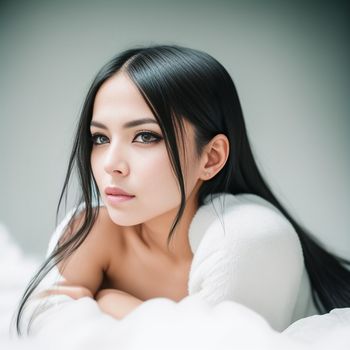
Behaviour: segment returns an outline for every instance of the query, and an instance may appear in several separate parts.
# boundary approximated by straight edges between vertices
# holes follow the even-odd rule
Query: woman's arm
[[[47,297],[51,295],[63,294],[68,296],[74,299],[78,299],[84,297],[88,297],[93,298],[91,291],[87,288],[80,286],[75,286],[66,284],[68,283],[63,282],[59,282],[54,286],[50,288],[46,289],[35,295],[35,298],[43,298]]]
[[[119,290],[113,289],[101,289],[97,294],[95,298],[101,310],[117,319],[121,319],[127,315],[139,305],[143,303],[143,301],[125,292]]]
[[[102,289],[96,294],[95,299],[99,306],[102,311],[114,317],[114,318],[121,319],[128,314],[143,302],[143,301],[125,292],[119,290],[113,289]],[[67,285],[59,284],[54,287],[47,289],[36,295],[36,298],[43,298],[47,297],[51,295],[63,294],[68,296],[74,299],[78,299],[86,297],[94,298],[91,292],[87,288],[79,286],[73,286]]]

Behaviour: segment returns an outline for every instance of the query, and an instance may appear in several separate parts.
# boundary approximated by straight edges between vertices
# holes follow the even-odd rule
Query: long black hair
[[[181,193],[181,204],[168,237],[168,245],[175,228],[183,213],[186,202],[183,174],[178,153],[179,145],[177,141],[183,139],[183,117],[194,126],[196,151],[198,158],[202,153],[203,147],[216,135],[220,133],[227,136],[230,146],[229,156],[223,168],[213,177],[201,185],[198,194],[198,206],[202,206],[207,195],[225,192],[233,194],[252,193],[264,198],[278,208],[292,224],[300,239],[306,268],[310,279],[313,300],[320,314],[339,308],[350,306],[350,271],[342,265],[350,262],[327,251],[308,230],[294,220],[276,198],[261,174],[254,159],[248,137],[236,88],[230,75],[218,61],[205,52],[176,45],[153,45],[145,47],[137,47],[126,50],[113,58],[100,69],[92,83],[84,102],[64,183],[56,211],[56,222],[63,198],[67,199],[68,186],[74,171],[77,171],[80,187],[80,196],[76,208],[85,205],[84,221],[80,228],[63,243],[57,245],[41,266],[29,283],[20,301],[16,316],[17,335],[21,335],[20,321],[24,306],[35,289],[52,268],[78,248],[86,238],[96,219],[99,209],[99,191],[91,169],[90,158],[92,147],[90,125],[95,97],[102,84],[119,71],[123,71],[131,78],[153,113],[161,128],[170,160],[178,181]],[[77,208],[68,225],[69,227],[78,212]],[[93,199],[97,200],[97,206],[93,205]],[[182,137],[178,138],[178,131]]]

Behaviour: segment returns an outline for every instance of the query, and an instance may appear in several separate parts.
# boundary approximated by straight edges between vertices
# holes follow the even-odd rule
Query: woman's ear
[[[204,180],[208,180],[215,176],[225,165],[229,155],[229,141],[225,134],[217,134],[206,146],[203,156],[203,160],[202,173],[200,178]]]

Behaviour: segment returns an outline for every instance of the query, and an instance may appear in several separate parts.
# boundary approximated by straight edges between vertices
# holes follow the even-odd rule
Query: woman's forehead
[[[110,110],[114,113],[122,113],[124,114],[129,113],[130,115],[142,113],[153,116],[153,114],[137,87],[125,73],[118,72],[117,74],[107,79],[101,86],[97,92],[94,100],[93,111],[94,114]]]

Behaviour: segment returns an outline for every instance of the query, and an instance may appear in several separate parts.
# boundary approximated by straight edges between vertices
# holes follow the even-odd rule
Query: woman
[[[159,295],[180,301],[186,294],[188,274],[193,255],[188,240],[188,231],[192,218],[207,196],[222,193],[238,194],[249,193],[262,197],[281,211],[293,226],[299,237],[316,307],[320,313],[350,305],[350,272],[340,264],[348,262],[327,252],[292,218],[275,197],[259,172],[250,147],[239,100],[233,81],[223,66],[211,56],[200,51],[174,45],[157,45],[126,50],[102,67],[91,86],[84,103],[64,184],[57,209],[57,216],[64,195],[67,191],[73,168],[77,167],[80,182],[81,198],[60,241],[28,286],[22,298],[17,316],[17,331],[19,335],[22,309],[37,286],[54,266],[58,266],[67,283],[45,293],[65,293],[75,298],[89,296],[96,299],[102,309],[120,319],[143,301]],[[110,307],[119,300],[124,309]],[[169,288],[169,280],[176,282],[177,289]],[[100,206],[100,198],[105,206]]]

